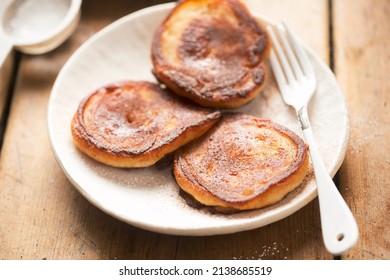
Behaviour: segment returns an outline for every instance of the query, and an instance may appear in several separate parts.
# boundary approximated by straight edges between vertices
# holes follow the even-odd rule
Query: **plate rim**
[[[293,205],[289,204],[283,205],[279,208],[281,211],[270,216],[263,212],[261,220],[254,219],[242,224],[230,224],[219,227],[185,228],[156,226],[150,223],[132,219],[120,215],[97,200],[89,193],[84,190],[73,178],[64,165],[58,153],[57,142],[55,144],[52,126],[52,121],[53,99],[61,81],[67,70],[77,58],[78,54],[82,52],[103,35],[115,29],[131,19],[163,10],[170,10],[176,5],[172,2],[147,7],[129,14],[123,17],[118,19],[97,32],[86,41],[73,53],[60,70],[53,85],[48,104],[47,119],[48,135],[52,151],[57,161],[67,178],[80,193],[90,203],[107,214],[119,220],[136,227],[154,232],[182,236],[205,236],[236,233],[262,227],[283,219],[295,213],[317,197],[317,190],[316,188],[306,196],[295,199]],[[305,44],[301,42],[304,46],[306,51],[310,53],[327,73],[326,74],[333,80],[340,92],[346,114],[345,117],[345,135],[341,138],[344,140],[338,151],[339,156],[331,168],[330,173],[332,177],[336,174],[344,160],[348,145],[350,131],[349,118],[349,113],[343,92],[335,76],[327,64],[309,47]],[[259,14],[255,12],[250,12],[254,16],[265,22],[266,24],[275,25],[275,21],[265,16]]]

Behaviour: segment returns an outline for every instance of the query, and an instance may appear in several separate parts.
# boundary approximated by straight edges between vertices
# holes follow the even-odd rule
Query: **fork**
[[[270,63],[280,91],[285,103],[293,107],[297,114],[306,141],[309,146],[309,150],[317,184],[317,190],[319,202],[321,220],[322,234],[325,246],[328,251],[335,255],[341,255],[353,247],[357,242],[359,233],[357,224],[349,208],[341,195],[337,189],[324,164],[319,153],[310,124],[307,109],[308,104],[316,89],[316,79],[312,65],[304,50],[296,38],[284,23],[267,27],[273,43],[273,48],[270,55]]]

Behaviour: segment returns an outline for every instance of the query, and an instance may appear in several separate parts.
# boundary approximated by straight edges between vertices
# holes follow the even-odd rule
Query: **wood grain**
[[[250,9],[258,14],[277,22],[285,22],[298,37],[308,46],[314,50],[316,54],[320,57],[327,63],[329,63],[329,8],[328,1],[324,0],[313,1],[311,0],[301,0],[297,1],[283,0],[274,1],[262,0],[246,0],[244,1]]]
[[[344,258],[351,259],[390,259],[390,182],[389,178],[390,164],[389,144],[390,140],[390,85],[388,75],[390,71],[390,22],[388,18],[390,11],[390,2],[386,0],[370,1],[359,0],[359,1],[346,0],[344,1],[333,1],[334,11],[333,15],[335,47],[334,52],[336,75],[345,93],[349,105],[351,128],[350,143],[345,161],[340,171],[340,190],[355,214],[359,225],[360,239],[356,247]]]
[[[58,49],[48,54],[37,57],[23,56],[20,64],[16,87],[0,162],[0,221],[0,259],[216,259],[329,259],[334,258],[325,251],[322,242],[317,199],[291,216],[278,222],[255,230],[222,236],[200,237],[182,237],[157,234],[132,227],[105,214],[93,206],[81,196],[66,178],[51,152],[47,134],[46,122],[47,104],[53,82],[61,67],[78,46],[101,28],[118,18],[132,11],[162,1],[109,1],[87,1],[83,2],[83,14],[82,21],[74,36]],[[284,19],[327,62],[329,57],[328,38],[328,19],[327,2],[302,0],[291,2],[286,0],[270,1],[247,1],[252,8],[271,18]],[[309,11],[302,21],[302,7]]]

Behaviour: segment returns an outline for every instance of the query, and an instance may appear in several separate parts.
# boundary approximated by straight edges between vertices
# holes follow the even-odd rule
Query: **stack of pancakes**
[[[181,0],[156,30],[151,47],[152,53],[153,73],[162,85],[141,81],[127,81],[111,84],[98,89],[82,101],[72,120],[71,129],[74,143],[81,151],[98,161],[112,166],[131,168],[151,166],[167,154],[174,152],[174,174],[179,187],[202,204],[226,209],[245,210],[259,208],[276,203],[301,183],[307,172],[309,159],[306,144],[292,131],[268,120],[263,120],[241,113],[220,113],[219,108],[237,108],[249,102],[261,92],[267,79],[267,69],[264,61],[268,56],[271,45],[265,28],[261,22],[252,16],[244,5],[237,0]]]

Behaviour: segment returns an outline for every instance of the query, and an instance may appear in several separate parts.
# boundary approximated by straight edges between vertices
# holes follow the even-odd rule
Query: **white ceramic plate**
[[[204,209],[195,209],[189,206],[179,194],[179,188],[172,176],[172,166],[157,165],[149,168],[139,169],[117,169],[99,163],[89,158],[77,150],[73,144],[70,131],[71,120],[81,99],[98,87],[120,80],[143,80],[156,81],[151,72],[150,49],[152,36],[156,27],[173,7],[171,3],[146,8],[123,18],[110,25],[95,35],[76,51],[60,72],[54,85],[49,103],[48,118],[49,134],[53,150],[66,175],[79,191],[93,204],[112,216],[137,227],[162,233],[181,235],[209,235],[231,233],[260,227],[279,220],[297,211],[317,196],[312,170],[302,185],[277,204],[263,209],[228,215],[213,214]],[[319,148],[329,172],[334,175],[343,161],[349,134],[348,115],[344,97],[331,71],[308,49],[318,80],[318,89],[309,106],[309,114],[314,132]],[[268,118],[285,126],[302,135],[294,111],[284,104],[271,75],[263,93],[250,103],[239,110],[264,118]]]

